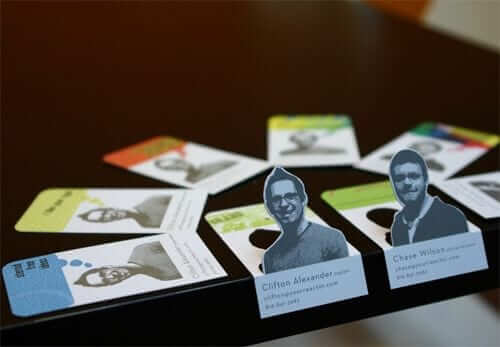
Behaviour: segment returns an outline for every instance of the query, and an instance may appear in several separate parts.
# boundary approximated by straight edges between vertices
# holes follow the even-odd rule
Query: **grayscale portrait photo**
[[[436,142],[432,141],[418,141],[420,142],[415,142],[409,145],[409,148],[419,153],[424,159],[427,165],[427,168],[432,171],[441,172],[445,170],[445,165],[433,158],[429,158],[428,156],[438,153],[442,150],[442,145]],[[386,160],[391,160],[393,154],[388,154],[381,157],[381,159]]]
[[[404,149],[397,153],[391,160],[389,174],[392,187],[398,201],[402,205],[402,209],[394,215],[394,219],[391,228],[391,238],[393,247],[452,235],[467,232],[468,228],[465,216],[459,209],[442,201],[437,197],[430,196],[427,191],[429,178],[426,163],[420,154],[411,149]]]
[[[282,155],[321,155],[342,154],[346,152],[345,149],[332,147],[329,147],[317,145],[317,141],[319,140],[319,136],[313,132],[307,131],[300,131],[295,133],[291,134],[289,141],[293,143],[296,147],[292,149],[284,150],[279,153]]]
[[[142,227],[147,228],[159,228],[170,203],[172,197],[169,195],[163,195],[159,196],[153,196],[145,200],[131,209],[120,209],[108,207],[92,209],[82,214],[78,215],[83,221],[95,223],[107,223],[127,219],[133,220]]]
[[[237,164],[237,162],[232,160],[221,160],[196,166],[185,159],[177,158],[166,158],[157,160],[153,163],[158,169],[166,171],[170,170],[173,171],[183,171],[186,173],[185,180],[193,184],[200,182],[202,180],[212,176]]]
[[[140,274],[145,275],[163,281],[179,279],[183,278],[158,240],[157,241],[139,245],[134,248],[130,256],[127,264],[108,266],[90,269],[84,272],[74,284],[89,287],[103,287],[117,284],[133,276]]]
[[[472,182],[472,181],[468,183],[473,186],[489,196],[499,202],[500,202],[500,184],[499,182],[491,181],[476,181]]]
[[[267,211],[275,220],[280,227],[281,233],[278,239],[266,250],[263,260],[263,273],[270,273],[341,258],[348,256],[348,248],[344,235],[338,230],[309,221],[305,217],[305,210],[307,206],[308,200],[304,185],[300,179],[278,166],[270,173],[265,182],[264,191],[264,200]]]

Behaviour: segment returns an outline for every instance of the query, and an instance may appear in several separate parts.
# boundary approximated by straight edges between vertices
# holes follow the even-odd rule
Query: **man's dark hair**
[[[394,170],[397,165],[401,165],[407,163],[413,163],[417,164],[421,167],[423,175],[425,180],[428,181],[428,177],[427,166],[424,160],[420,154],[414,150],[410,149],[403,149],[395,154],[392,158],[390,165],[390,175],[391,181],[395,175]]]
[[[79,277],[77,281],[73,283],[76,284],[88,287],[99,287],[108,286],[109,284],[102,282],[104,283],[98,284],[90,284],[87,280],[87,276],[91,274],[100,272],[101,270],[105,268],[106,267],[101,267],[97,268],[94,268],[86,271]]]
[[[306,201],[307,197],[304,186],[302,182],[299,178],[280,167],[276,167],[266,179],[265,183],[264,200],[267,201],[271,201],[271,188],[272,184],[278,181],[285,180],[290,180],[294,185],[301,200],[302,201]]]

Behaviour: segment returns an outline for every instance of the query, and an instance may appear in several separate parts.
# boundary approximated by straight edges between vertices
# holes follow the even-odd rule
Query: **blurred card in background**
[[[35,199],[16,225],[16,230],[24,232],[58,232],[81,233],[140,233],[145,234],[171,232],[196,232],[207,197],[207,192],[200,190],[178,189],[117,189],[71,188],[56,188],[42,191]]]
[[[484,154],[499,143],[500,137],[496,135],[437,123],[422,123],[415,128],[405,133],[363,158],[355,167],[382,174],[388,174],[390,160],[395,153],[405,148],[413,149],[422,155],[428,167],[430,183],[443,180],[453,175]]]
[[[160,136],[109,154],[104,156],[104,161],[110,164],[121,167],[136,173],[162,181],[190,188],[197,188],[205,190],[210,194],[216,194],[269,168],[269,164],[262,160],[220,150],[166,136]]]
[[[287,167],[341,166],[351,165],[359,160],[359,152],[354,130],[351,120],[348,116],[324,114],[326,115],[275,115],[268,120],[268,159],[272,164]]]
[[[436,187],[486,219],[500,217],[500,171],[494,172],[457,178],[450,179],[439,183]]]

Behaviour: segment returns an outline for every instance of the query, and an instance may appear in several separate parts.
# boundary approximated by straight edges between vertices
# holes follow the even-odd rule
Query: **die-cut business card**
[[[15,226],[16,230],[24,232],[58,232],[81,233],[141,233],[146,234],[170,232],[192,232],[196,231],[208,194],[202,190],[178,189],[106,189],[84,188],[55,188],[41,191]]]
[[[216,194],[228,188],[265,170],[271,166],[262,160],[212,148],[202,145],[177,139],[169,136],[160,136],[111,153],[104,156],[104,161],[108,163],[131,171],[146,176],[162,181],[190,188],[197,188],[205,190],[210,194]]]
[[[361,256],[357,250],[346,241],[342,232],[329,226],[307,206],[307,196],[300,180],[281,169],[275,169],[268,178],[266,192],[274,207],[268,212],[264,204],[259,204],[209,213],[205,217],[207,221],[254,277],[260,314],[264,318],[357,297],[368,294]],[[285,229],[279,225],[286,225]]]
[[[435,182],[443,180],[453,175],[484,154],[499,143],[500,136],[438,123],[422,123],[415,128],[403,134],[365,157],[355,166],[361,169],[387,175],[391,158],[395,153],[404,148],[409,148],[418,152],[424,158],[428,168],[430,182]]]
[[[26,317],[63,309],[139,294],[201,282],[225,276],[227,274],[196,233],[169,233],[56,253],[11,262],[3,267],[2,273],[12,313],[17,316]]]
[[[388,181],[328,191],[322,194],[323,199],[384,250],[391,289],[486,269],[488,266],[482,236],[478,227],[467,221],[463,213],[457,208],[443,202],[437,197],[430,196],[427,191],[429,180],[424,160],[417,152],[410,150],[402,150],[391,161],[391,176],[392,183]]]
[[[439,183],[438,188],[453,198],[483,217],[488,219],[493,218],[500,218],[500,171],[493,172],[450,179]]]
[[[359,152],[355,134],[350,117],[343,115],[324,114],[326,115],[275,115],[268,120],[268,159],[272,164],[287,167],[343,166],[351,165],[359,160]]]

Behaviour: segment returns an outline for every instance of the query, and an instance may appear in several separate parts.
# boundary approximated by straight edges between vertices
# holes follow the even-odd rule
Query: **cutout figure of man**
[[[109,266],[101,267],[88,270],[82,274],[78,280],[74,284],[90,287],[103,287],[117,284],[135,275],[142,274],[163,281],[179,279],[183,278],[158,240],[156,241],[139,245],[134,248],[130,257],[127,265]]]
[[[138,205],[134,207],[134,210],[119,209],[106,207],[107,208],[96,208],[79,215],[82,220],[95,223],[106,223],[130,218],[137,222],[141,227],[148,228],[158,228],[160,227],[171,200],[171,195],[164,195],[162,196],[154,196],[147,199]]]
[[[304,155],[323,154],[321,155],[330,154],[336,154],[345,153],[345,149],[331,147],[317,146],[316,143],[319,139],[317,135],[311,132],[304,131],[300,131],[295,133],[290,136],[289,140],[298,147],[294,149],[284,150],[279,153],[282,155]]]
[[[465,216],[459,209],[443,202],[437,197],[430,196],[427,191],[428,183],[428,176],[427,167],[424,160],[415,150],[405,149],[394,155],[390,164],[390,178],[394,192],[403,209],[395,214],[391,229],[392,246],[399,246],[446,236],[467,232],[468,228]]]
[[[230,160],[221,160],[210,163],[203,164],[198,167],[196,167],[192,164],[186,160],[179,158],[166,158],[164,159],[159,159],[154,162],[154,165],[159,169],[163,170],[182,171],[186,172],[185,180],[193,184],[197,183],[202,180],[209,177],[214,175],[224,170],[233,166],[238,162]]]
[[[305,217],[305,210],[308,200],[303,183],[300,179],[281,168],[275,168],[266,179],[264,190],[264,199],[267,210],[279,225],[282,232],[277,241],[265,252],[263,262],[263,273],[270,273],[331,260],[349,256],[347,244],[343,234],[338,230],[308,221]]]

